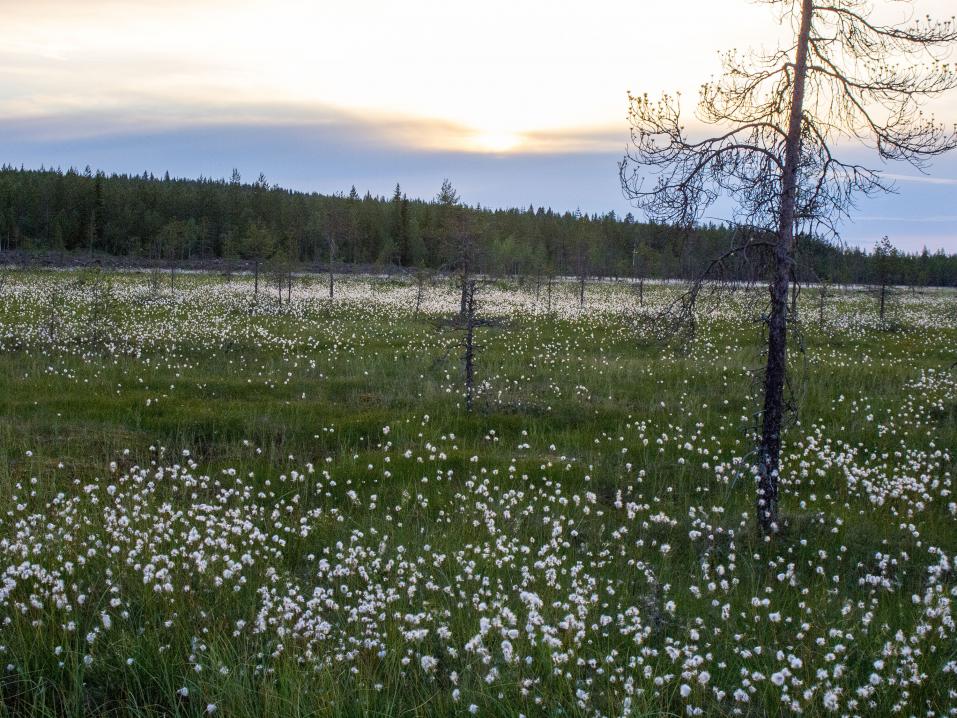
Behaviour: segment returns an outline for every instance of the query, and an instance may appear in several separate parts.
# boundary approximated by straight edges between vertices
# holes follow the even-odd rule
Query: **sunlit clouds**
[[[618,130],[621,145],[626,90],[644,84],[656,91],[675,86],[693,89],[706,68],[717,69],[716,50],[724,43],[747,40],[747,25],[757,28],[767,19],[765,11],[740,2],[700,3],[688,9],[697,17],[678,42],[653,28],[675,23],[674,8],[662,4],[599,2],[584,6],[571,2],[411,3],[364,2],[333,4],[289,1],[230,3],[213,1],[130,4],[106,0],[81,3],[44,0],[9,4],[0,34],[3,71],[0,75],[0,113],[7,117],[34,117],[108,110],[127,122],[201,122],[229,116],[233,121],[280,120],[291,106],[297,116],[355,113],[380,122],[386,135],[391,120],[422,122],[420,136],[400,138],[415,147],[483,152],[588,150],[591,144],[577,145],[573,138],[587,132]],[[247,116],[249,107],[257,107],[259,118]]]
[[[107,113],[110,125],[174,125],[219,122],[322,122],[322,117],[356,115],[381,127],[382,137],[408,147],[488,153],[617,150],[625,143],[625,92],[683,91],[689,115],[698,85],[719,71],[719,49],[772,46],[782,30],[768,7],[734,0],[649,3],[600,0],[585,5],[569,2],[388,2],[321,3],[296,0],[229,2],[213,0],[158,2],[36,0],[28,3],[6,0],[0,41],[0,118],[30,119]],[[931,0],[920,7],[945,12],[947,0]],[[390,132],[393,123],[418,129],[410,135]],[[602,135],[600,148],[588,138]]]

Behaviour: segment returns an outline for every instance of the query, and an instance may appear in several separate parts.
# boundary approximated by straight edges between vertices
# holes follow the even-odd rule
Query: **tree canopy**
[[[291,191],[271,184],[262,174],[254,183],[244,183],[237,171],[228,179],[191,179],[52,169],[33,170],[0,166],[0,248],[7,250],[89,252],[92,238],[94,252],[119,256],[187,260],[267,257],[270,247],[255,247],[264,236],[301,264],[327,262],[330,232],[334,236],[337,262],[359,266],[388,265],[438,269],[455,265],[457,246],[450,238],[449,211],[465,215],[476,246],[476,270],[489,273],[577,275],[583,268],[590,276],[664,278],[691,278],[701,271],[707,260],[728,245],[728,230],[716,224],[699,224],[690,232],[659,222],[638,222],[630,215],[559,212],[543,207],[491,209],[466,206],[448,181],[431,201],[407,197],[399,186],[391,198],[362,195],[353,187],[348,193],[329,195]],[[829,245],[809,239],[801,243],[802,266],[833,282],[871,283],[877,274],[873,256],[860,249]],[[925,252],[898,256],[896,283],[957,285],[957,256]],[[743,279],[748,268],[740,266]]]

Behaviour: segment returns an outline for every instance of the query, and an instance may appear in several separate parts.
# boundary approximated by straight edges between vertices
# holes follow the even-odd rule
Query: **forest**
[[[230,179],[156,177],[148,172],[141,175],[109,174],[87,169],[27,169],[4,165],[0,170],[0,251],[62,255],[111,256],[178,263],[217,259],[328,265],[330,258],[341,268],[371,269],[417,268],[443,271],[457,266],[465,239],[472,248],[474,269],[492,275],[534,275],[692,279],[729,245],[731,230],[715,224],[702,224],[689,231],[664,223],[640,222],[630,213],[621,218],[613,211],[600,215],[538,207],[497,209],[466,205],[447,180],[432,200],[409,198],[397,183],[392,198],[351,191],[329,195],[294,191],[271,184],[263,174],[248,184],[235,169]],[[940,251],[909,254],[894,248],[890,237],[890,256],[803,236],[798,248],[796,279],[807,282],[957,286],[957,256]],[[751,279],[756,269],[740,261],[725,268],[731,279]]]

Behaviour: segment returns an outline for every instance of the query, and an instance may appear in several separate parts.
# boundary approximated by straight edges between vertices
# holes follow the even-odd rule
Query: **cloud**
[[[857,216],[854,221],[867,222],[878,222],[876,221],[891,222],[924,223],[942,223],[957,222],[957,215],[941,215],[937,216]]]
[[[899,182],[909,182],[934,185],[946,185],[957,186],[957,178],[942,177],[938,177],[927,175],[909,175],[889,173],[882,173],[883,177]]]
[[[33,113],[29,107],[0,118],[0,127],[12,139],[28,142],[60,142],[108,137],[121,137],[133,134],[173,132],[221,126],[301,129],[320,129],[327,134],[350,135],[364,144],[427,151],[460,151],[468,153],[502,154],[504,149],[483,144],[483,133],[453,121],[396,114],[392,115],[369,113],[326,105],[301,103],[205,102],[199,101],[158,104],[145,97],[130,97],[123,106],[92,110],[76,108],[63,102],[59,112]],[[511,141],[505,151],[538,154],[601,152],[624,147],[624,133],[611,128],[548,130],[504,135]]]
[[[404,135],[459,131],[439,123],[380,122],[348,113],[324,115],[320,121],[309,122],[303,117],[277,124],[257,116],[253,122],[219,122],[141,125],[122,121],[104,125],[99,117],[48,118],[44,123],[0,120],[0,162],[29,166],[91,167],[109,172],[141,173],[145,170],[160,175],[167,171],[176,176],[228,177],[233,167],[239,168],[244,177],[253,178],[263,171],[271,182],[301,190],[329,192],[347,190],[354,183],[360,191],[389,194],[397,180],[411,197],[434,197],[443,178],[450,177],[468,203],[490,206],[550,206],[559,210],[628,211],[619,189],[615,165],[618,153],[572,152],[547,154],[531,152],[483,153],[415,146],[403,140]],[[436,145],[444,143],[426,139]]]

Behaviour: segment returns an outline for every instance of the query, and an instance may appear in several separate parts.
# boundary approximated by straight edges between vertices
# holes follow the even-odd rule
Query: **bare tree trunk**
[[[465,288],[466,331],[465,344],[465,355],[464,359],[465,367],[466,401],[466,412],[471,413],[473,405],[474,379],[474,347],[475,309],[475,281],[469,281]]]
[[[827,292],[826,286],[822,283],[819,290],[819,324],[823,329],[824,322],[824,318],[825,300]]]
[[[424,277],[421,271],[417,275],[417,287],[416,300],[414,314],[419,314],[424,291]]]
[[[460,309],[460,316],[464,317],[466,316],[468,300],[469,272],[469,267],[467,259],[463,262],[460,279],[461,286]]]
[[[812,0],[802,0],[802,13],[794,66],[794,80],[782,178],[782,191],[777,240],[774,253],[775,262],[774,273],[770,287],[770,311],[768,319],[768,351],[764,382],[764,400],[761,435],[758,450],[758,491],[756,508],[759,526],[765,534],[776,530],[778,519],[778,485],[787,365],[788,286],[793,267],[793,248],[797,176],[800,157],[802,119],[810,28],[813,9]]]
[[[334,298],[334,271],[335,249],[335,240],[330,232],[329,239],[329,257],[328,278],[329,298],[331,302]]]
[[[257,257],[254,261],[254,294],[258,296],[259,282],[259,260]]]
[[[638,283],[639,295],[639,305],[643,307],[643,292],[644,278],[640,278]]]
[[[161,260],[155,244],[151,252],[151,269],[150,286],[151,290],[154,294],[159,293],[161,285]]]
[[[792,321],[796,321],[798,318],[798,303],[799,287],[795,276],[792,273],[791,282],[791,307],[790,309]]]
[[[579,276],[579,297],[580,309],[584,308],[585,281],[584,272]]]
[[[291,303],[292,278],[292,270],[290,269],[287,274],[287,305]]]
[[[547,310],[550,314],[552,306],[552,293],[553,275],[549,274],[547,285]]]
[[[879,298],[879,317],[881,322],[883,323],[885,318],[886,296],[887,290],[887,284],[882,282]]]

